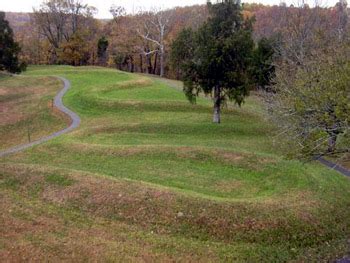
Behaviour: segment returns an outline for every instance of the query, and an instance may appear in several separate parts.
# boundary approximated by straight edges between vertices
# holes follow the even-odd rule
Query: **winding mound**
[[[157,79],[94,67],[59,67],[32,67],[27,74],[39,79],[46,75],[63,76],[71,81],[72,88],[64,99],[65,104],[82,118],[81,126],[73,132],[14,156],[0,159],[0,192],[1,201],[0,257],[13,260],[28,257],[39,259],[66,259],[106,261],[247,261],[252,262],[319,261],[340,258],[347,253],[347,239],[350,235],[350,180],[316,163],[307,164],[286,160],[274,148],[269,136],[273,128],[264,119],[264,113],[258,99],[252,96],[242,108],[228,107],[223,114],[223,124],[219,126],[211,123],[212,106],[209,100],[200,98],[197,105],[189,104],[178,86]]]

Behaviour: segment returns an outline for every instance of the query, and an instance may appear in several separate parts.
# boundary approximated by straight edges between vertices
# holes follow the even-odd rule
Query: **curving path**
[[[56,77],[59,79],[64,83],[64,88],[58,93],[54,99],[54,105],[62,112],[66,114],[71,118],[72,122],[70,126],[69,127],[54,133],[48,136],[34,141],[30,143],[19,145],[4,151],[0,151],[0,157],[2,157],[19,152],[26,149],[31,147],[48,141],[59,136],[67,133],[77,128],[80,124],[81,120],[79,116],[75,113],[63,105],[63,100],[62,102],[63,97],[70,88],[71,86],[70,82],[66,79],[61,77]]]
[[[345,176],[346,176],[350,177],[350,171],[347,169],[339,165],[325,159],[321,157],[321,158],[318,159],[319,162],[328,167],[332,169],[337,171]],[[350,261],[348,262],[350,263]]]

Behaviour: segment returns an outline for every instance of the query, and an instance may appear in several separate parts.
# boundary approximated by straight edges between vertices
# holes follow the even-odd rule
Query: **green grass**
[[[74,181],[70,179],[65,176],[58,174],[48,174],[46,178],[46,182],[48,182],[50,184],[61,186],[71,186],[74,182]]]
[[[95,67],[81,67],[53,66],[48,67],[30,67],[26,74],[28,78],[41,78],[52,75],[63,76],[71,81],[73,87],[64,98],[65,105],[78,113],[82,120],[81,127],[73,132],[19,154],[1,160],[0,194],[9,194],[8,206],[15,205],[13,200],[19,200],[28,212],[54,218],[60,234],[51,238],[46,234],[31,235],[28,242],[43,254],[53,255],[55,259],[75,254],[80,260],[84,260],[83,254],[98,241],[89,239],[87,246],[72,245],[71,254],[63,252],[63,243],[70,244],[72,237],[64,231],[62,220],[68,224],[66,228],[73,233],[82,227],[78,240],[89,235],[88,227],[99,229],[99,241],[105,245],[93,254],[112,261],[118,258],[135,261],[145,260],[216,261],[282,262],[294,260],[301,261],[325,261],[341,257],[347,252],[346,241],[350,234],[350,180],[316,163],[304,163],[294,160],[287,160],[275,148],[271,138],[273,127],[266,120],[263,108],[257,97],[251,96],[242,108],[230,105],[224,110],[221,125],[211,124],[212,106],[210,100],[200,97],[196,105],[189,104],[184,95],[178,82],[170,81]],[[111,237],[108,232],[118,232],[119,237]],[[45,242],[54,247],[50,249],[45,248]],[[120,249],[119,257],[114,251]],[[89,223],[80,223],[88,218]],[[11,246],[5,242],[5,249]]]

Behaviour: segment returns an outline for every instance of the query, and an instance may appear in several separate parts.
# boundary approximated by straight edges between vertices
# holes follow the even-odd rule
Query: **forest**
[[[63,6],[65,1],[53,1],[57,7],[43,5],[37,8],[35,13],[7,13],[6,17],[14,31],[16,40],[21,44],[21,58],[29,64],[53,64],[86,65],[101,65],[130,71],[161,75],[161,62],[163,58],[164,74],[169,77],[177,78],[177,67],[171,64],[171,45],[181,30],[185,28],[196,29],[206,21],[209,14],[205,5],[182,7],[166,10],[155,9],[150,11],[140,11],[135,14],[127,14],[122,7],[112,6],[109,11],[115,16],[113,20],[100,20],[93,17],[96,10],[89,6],[74,6],[72,11],[68,10]],[[333,7],[323,7],[311,8],[306,4],[301,7],[287,6],[283,3],[279,6],[265,6],[261,4],[243,4],[242,13],[245,19],[253,18],[253,37],[256,42],[263,38],[272,38],[280,35],[286,37],[290,30],[304,30],[304,32],[294,32],[301,34],[305,38],[310,37],[307,31],[319,30],[330,36],[339,36],[345,33],[347,26],[347,6],[340,2]],[[77,17],[76,22],[70,21],[66,18],[58,19],[43,18],[44,11],[57,16],[64,14]],[[57,35],[53,37],[46,31],[50,28],[54,28],[52,34]],[[60,29],[60,34],[54,30],[57,25]],[[297,23],[300,28],[293,28]],[[289,37],[293,36],[291,31]]]

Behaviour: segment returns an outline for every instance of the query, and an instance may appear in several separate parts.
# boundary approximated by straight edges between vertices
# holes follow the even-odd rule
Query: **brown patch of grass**
[[[65,187],[45,186],[40,196],[43,201],[66,207],[73,207],[95,216],[119,220],[141,226],[146,229],[153,229],[158,233],[166,233],[177,232],[185,225],[195,232],[199,232],[218,240],[235,240],[239,232],[245,231],[244,229],[252,230],[288,227],[288,220],[282,220],[280,215],[287,206],[290,211],[298,212],[301,208],[305,211],[311,206],[305,202],[313,202],[312,197],[305,198],[302,194],[295,195],[296,200],[292,203],[297,207],[290,207],[290,201],[285,201],[291,197],[282,197],[271,202],[263,200],[250,203],[243,202],[223,203],[187,197],[170,192],[164,189],[157,189],[135,183],[129,181],[105,179],[78,172],[70,172],[67,176],[76,181],[73,185]],[[39,170],[33,175],[33,170],[24,168],[18,169],[15,175],[9,166],[5,166],[5,171],[22,180],[21,192],[26,190],[31,184],[44,184],[44,175],[51,172]],[[265,217],[261,215],[275,213],[275,218]],[[177,218],[177,212],[185,213],[183,218]],[[243,236],[242,239],[250,240],[250,236]],[[303,217],[298,216],[299,220],[304,221]],[[310,224],[308,217],[305,222]],[[188,236],[192,234],[189,232],[185,231]],[[27,174],[24,179],[21,174]],[[311,207],[316,208],[316,202]],[[28,172],[30,175],[28,180]]]
[[[269,240],[277,247],[287,245],[301,250],[324,243],[332,235],[317,218],[320,208],[327,209],[327,205],[321,202],[310,192],[290,192],[278,197],[253,200],[217,201],[195,197],[132,181],[111,179],[95,174],[72,170],[54,168],[36,165],[0,164],[0,193],[10,197],[15,192],[16,199],[3,202],[1,209],[5,227],[0,232],[0,237],[4,232],[9,238],[0,254],[7,258],[16,259],[15,249],[21,251],[18,255],[34,256],[40,259],[45,256],[54,259],[71,258],[74,254],[76,259],[85,260],[84,254],[91,259],[106,259],[115,257],[118,249],[122,250],[122,256],[131,260],[170,261],[175,259],[210,259],[217,260],[217,250],[190,253],[191,248],[174,245],[171,250],[164,249],[158,250],[160,242],[169,242],[168,238],[180,237],[191,242],[213,242],[220,247],[237,242],[241,244],[263,244]],[[73,184],[61,185],[48,183],[46,177],[56,174],[71,180]],[[16,183],[18,187],[10,187],[3,183],[10,179]],[[22,200],[31,200],[28,209],[24,208],[29,204],[23,204]],[[35,223],[28,224],[16,220],[32,221],[38,219]],[[33,186],[39,187],[37,193],[33,195]],[[238,182],[232,182],[232,187],[239,186]],[[18,203],[18,209],[9,207]],[[147,236],[143,233],[152,233],[151,239]],[[29,232],[29,246],[24,246],[28,240]],[[19,214],[8,212],[18,210]],[[161,241],[155,241],[158,237]],[[303,237],[307,233],[307,238]]]
[[[46,168],[41,168],[37,170],[33,168],[16,168],[5,165],[0,182],[7,178],[7,172],[10,177],[16,177],[20,182],[20,187],[16,194],[0,186],[0,196],[2,201],[0,205],[0,239],[1,243],[0,256],[3,260],[12,262],[25,260],[42,261],[74,260],[83,261],[90,260],[105,261],[118,259],[125,261],[173,262],[175,258],[179,258],[191,260],[205,258],[216,259],[215,253],[204,250],[196,251],[174,244],[169,244],[167,240],[172,237],[160,236],[160,240],[155,240],[155,236],[149,235],[149,231],[144,232],[145,225],[138,221],[132,220],[137,213],[141,216],[148,215],[150,211],[141,205],[153,199],[171,198],[165,191],[140,191],[136,193],[134,187],[127,187],[128,183],[108,180],[80,174],[76,172],[70,173],[69,177],[79,180],[74,185],[64,188],[55,187],[45,183],[45,174],[58,171],[50,171]],[[37,199],[32,199],[29,189],[32,184],[45,186]],[[175,248],[176,254],[165,250],[159,251],[158,246],[165,247],[170,246]],[[150,218],[146,217],[146,224],[150,223]],[[171,217],[175,217],[172,213]]]
[[[105,155],[126,156],[130,156],[142,154],[155,153],[155,152],[162,153],[167,153],[171,152],[175,154],[179,158],[185,158],[196,159],[214,156],[214,158],[218,159],[227,163],[236,163],[243,160],[244,158],[248,158],[250,155],[246,154],[227,151],[221,150],[212,150],[204,148],[198,147],[186,147],[182,146],[178,147],[167,146],[151,145],[144,145],[129,147],[123,147],[117,146],[115,147],[106,145],[86,143],[73,143],[69,145],[70,149],[76,151],[80,151],[88,153],[99,153]]]
[[[151,79],[147,78],[138,78],[134,80],[125,81],[109,86],[106,87],[101,91],[99,88],[99,92],[109,92],[114,90],[129,89],[139,88],[151,86],[153,82]]]
[[[61,113],[56,108],[52,109],[52,103],[50,97],[53,98],[61,87],[60,83],[57,79],[49,77],[27,77],[19,76],[1,80],[1,85],[0,90],[2,95],[0,95],[0,140],[1,148],[6,148],[28,142],[28,130],[32,140],[37,139],[63,128],[67,125],[68,117]]]
[[[142,145],[129,147],[113,146],[100,144],[82,143],[71,143],[69,146],[69,151],[74,151],[92,154],[111,155],[118,157],[124,157],[149,154],[160,154],[162,153],[167,154],[172,153],[176,158],[198,160],[198,161],[213,160],[229,165],[242,165],[250,169],[260,171],[268,164],[274,164],[278,162],[275,159],[266,157],[258,156],[253,154],[233,152],[225,150],[211,149],[200,147],[186,147],[182,146],[176,147],[170,146],[148,145]]]

